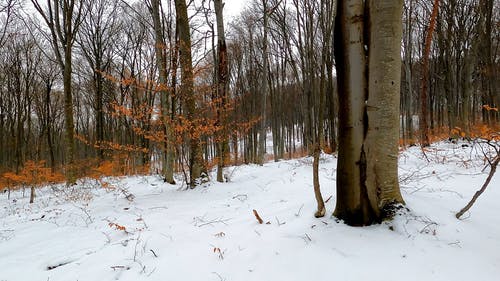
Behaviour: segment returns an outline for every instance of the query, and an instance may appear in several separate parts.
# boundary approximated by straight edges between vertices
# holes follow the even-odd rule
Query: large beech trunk
[[[335,32],[335,52],[337,63],[339,98],[339,153],[337,173],[337,203],[334,215],[351,225],[367,225],[378,222],[392,214],[389,210],[394,203],[404,203],[399,190],[397,169],[398,151],[400,70],[401,65],[400,52],[400,45],[402,29],[401,22],[402,1],[376,1],[348,0],[338,2]]]
[[[369,77],[368,82],[369,92],[366,105],[367,119],[367,132],[364,147],[367,157],[366,185],[369,199],[377,219],[382,219],[390,215],[383,212],[388,212],[393,203],[403,203],[398,180],[399,107],[400,101],[401,59],[400,60],[402,29],[401,17],[403,2],[399,1],[390,1],[370,0],[369,8],[371,25],[370,30],[369,53]]]

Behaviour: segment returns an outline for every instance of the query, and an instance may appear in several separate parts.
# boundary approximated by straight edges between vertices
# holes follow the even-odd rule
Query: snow
[[[427,149],[425,158],[420,148],[414,147],[402,152],[400,158],[400,176],[402,192],[409,210],[400,212],[393,221],[362,228],[349,227],[329,216],[319,219],[314,218],[315,204],[312,188],[312,159],[308,158],[268,163],[263,166],[248,165],[229,168],[230,183],[211,182],[193,190],[183,190],[183,186],[165,184],[155,175],[105,179],[116,189],[103,189],[97,181],[86,180],[71,188],[56,186],[39,189],[34,204],[29,204],[28,190],[24,197],[22,191],[13,192],[9,201],[5,192],[0,195],[0,280],[10,281],[133,280],[373,280],[500,280],[500,260],[499,177],[495,176],[487,189],[463,220],[457,220],[454,216],[483,184],[489,169],[484,169],[484,157],[476,145],[466,146],[442,142]],[[326,205],[330,215],[335,205],[335,156],[323,155],[320,165],[320,176],[324,198],[332,197]],[[254,208],[267,224],[258,224],[253,214]],[[131,202],[125,198],[124,190],[135,195]]]

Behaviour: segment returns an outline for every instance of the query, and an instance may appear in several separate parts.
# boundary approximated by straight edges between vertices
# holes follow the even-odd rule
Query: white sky
[[[224,0],[223,2],[225,3],[224,8],[224,16],[226,20],[225,21],[227,24],[234,17],[238,15],[249,1],[250,0]],[[28,13],[32,13],[37,14],[30,1],[27,1],[27,5],[25,5],[25,9],[26,9]],[[131,3],[136,1],[138,0],[128,0],[127,2]]]
[[[229,19],[235,16],[237,16],[249,1],[247,0],[225,0],[224,12],[224,16],[229,18],[227,19]]]

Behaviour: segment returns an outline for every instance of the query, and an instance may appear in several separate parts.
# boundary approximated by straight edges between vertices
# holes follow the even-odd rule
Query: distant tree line
[[[318,161],[321,150],[332,152],[337,151],[339,136],[339,106],[335,49],[335,28],[336,2],[323,0],[251,0],[241,14],[230,21],[222,16],[223,5],[220,0],[184,1],[143,0],[134,2],[107,0],[33,0],[29,1],[5,0],[0,3],[0,173],[20,173],[28,160],[41,161],[54,172],[62,173],[70,183],[106,161],[115,163],[123,173],[153,172],[162,174],[167,182],[174,183],[174,172],[181,172],[189,185],[195,186],[212,167],[219,166],[218,181],[224,181],[223,167],[238,163],[262,163],[272,157],[276,161],[301,155],[311,155]],[[467,134],[477,124],[499,125],[500,3],[492,0],[442,0],[438,3],[432,40],[426,54],[425,39],[430,29],[433,1],[405,0],[402,15],[402,76],[400,92],[400,145],[420,143],[418,131],[426,128],[431,136],[448,135],[456,127]],[[428,69],[424,69],[423,58],[428,55]],[[423,81],[429,91],[422,96]],[[428,124],[422,124],[422,113],[427,117]]]

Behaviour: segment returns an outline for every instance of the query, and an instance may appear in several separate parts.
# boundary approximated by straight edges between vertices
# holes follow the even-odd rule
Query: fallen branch
[[[461,210],[456,214],[456,218],[459,219],[466,212],[470,209],[481,194],[485,191],[491,180],[496,170],[496,168],[500,162],[500,155],[497,155],[490,165],[491,167],[489,174],[481,189],[476,192],[468,204]]]
[[[237,199],[242,202],[248,199],[247,198],[248,196],[246,194],[240,194],[233,196],[232,199]]]
[[[156,258],[158,257],[156,253],[151,249],[150,250]]]
[[[228,221],[231,219],[224,219],[220,218],[222,219],[216,219],[211,221],[205,222],[202,223],[197,225],[198,227],[202,227],[208,225],[212,225],[213,227],[213,224],[221,223],[225,225],[227,225],[226,221]]]
[[[222,277],[219,273],[215,272],[211,272],[214,274],[218,276],[221,281],[225,281],[226,279]]]
[[[127,190],[123,188],[120,188],[120,190],[127,200],[131,202],[134,200],[135,196]]]
[[[286,222],[282,222],[282,224],[277,217],[274,218],[276,219],[278,226],[280,226],[286,224]]]
[[[305,204],[302,204],[298,211],[295,215],[297,217],[301,216],[300,215],[300,213],[304,205]]]
[[[130,268],[130,266],[118,265],[114,266],[111,266],[111,267],[114,271],[120,269],[125,270],[129,270]]]
[[[310,236],[309,236],[306,232],[303,238],[306,243],[311,242],[312,242],[312,240]]]
[[[259,224],[262,224],[263,222],[262,218],[261,218],[255,209],[253,209],[253,213],[257,220]]]
[[[73,261],[69,261],[65,262],[62,262],[58,264],[49,266],[47,266],[47,270],[49,270],[49,271],[54,269],[68,264],[72,262]]]

